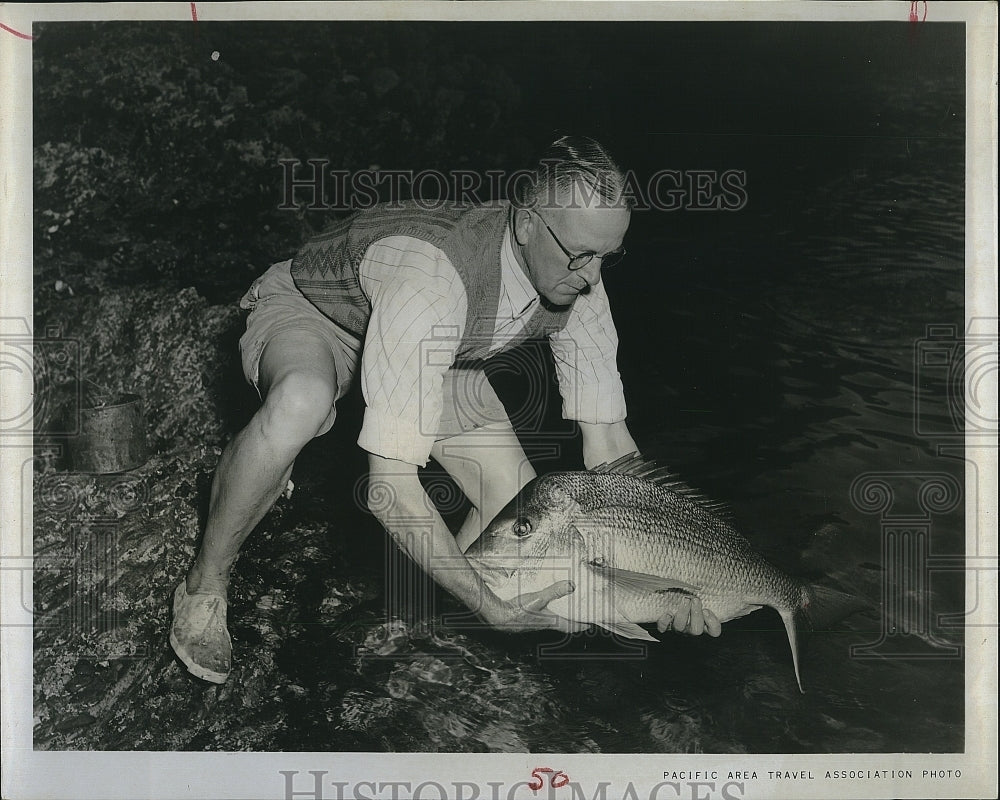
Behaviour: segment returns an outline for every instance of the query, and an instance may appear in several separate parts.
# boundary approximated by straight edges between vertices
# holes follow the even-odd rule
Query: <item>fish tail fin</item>
[[[810,630],[820,630],[828,628],[851,614],[869,607],[869,603],[862,598],[818,584],[805,584],[801,588],[800,612]]]
[[[797,637],[797,630],[803,623],[808,624],[808,620],[803,618],[802,606],[794,609],[778,609],[786,630],[793,660],[793,666],[798,687],[801,693],[805,693],[802,685],[799,666],[799,661]]]
[[[855,596],[817,584],[803,584],[801,587],[799,604],[793,608],[777,609],[784,623],[792,654],[794,671],[800,692],[804,693],[801,680],[799,665],[797,631],[802,630],[819,630],[830,626],[847,616],[868,606],[867,602]]]

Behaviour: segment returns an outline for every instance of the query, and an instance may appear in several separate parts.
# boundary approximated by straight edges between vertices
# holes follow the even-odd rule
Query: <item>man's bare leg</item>
[[[473,506],[456,537],[457,544],[463,552],[479,537],[482,531],[519,491],[528,482],[536,475],[509,423],[498,423],[469,431],[463,434],[436,442],[432,450],[432,455],[456,481]]]
[[[202,546],[183,585],[175,592],[171,644],[192,673],[212,682],[224,682],[229,669],[231,647],[225,623],[227,592],[232,566],[244,541],[274,503],[285,486],[299,451],[315,436],[326,432],[332,423],[337,381],[335,362],[325,342],[305,340],[299,333],[284,338],[277,336],[266,347],[261,357],[259,385],[265,401],[248,425],[226,446],[213,479],[209,513]]]

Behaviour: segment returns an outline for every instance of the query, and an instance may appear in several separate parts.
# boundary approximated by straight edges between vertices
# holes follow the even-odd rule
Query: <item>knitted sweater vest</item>
[[[429,242],[443,251],[457,271],[466,291],[468,307],[465,331],[457,352],[459,360],[484,359],[511,348],[530,338],[538,338],[560,330],[566,325],[571,306],[545,308],[541,303],[520,334],[494,353],[489,353],[497,317],[500,291],[501,251],[509,210],[506,204],[499,208],[446,208],[426,210],[411,202],[392,207],[378,205],[336,222],[321,234],[309,240],[294,257],[290,271],[297,288],[326,316],[358,337],[364,337],[372,307],[359,284],[359,267],[368,247],[381,239],[399,235],[411,236]]]

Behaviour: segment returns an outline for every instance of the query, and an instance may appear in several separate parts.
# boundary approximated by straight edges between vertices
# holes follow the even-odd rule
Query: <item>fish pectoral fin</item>
[[[697,593],[698,588],[694,586],[678,580],[650,574],[637,572],[611,567],[595,561],[591,562],[590,566],[601,573],[605,578],[624,587],[643,592],[661,592],[675,590],[679,590],[693,594]]]
[[[752,604],[748,603],[734,613],[730,619],[734,619],[742,617],[761,609],[764,606],[760,604]]]
[[[656,642],[660,641],[640,626],[634,623],[624,619],[603,621],[596,624],[605,629],[624,638],[651,641]]]

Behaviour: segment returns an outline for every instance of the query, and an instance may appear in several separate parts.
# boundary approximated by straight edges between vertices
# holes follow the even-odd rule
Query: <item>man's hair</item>
[[[540,154],[532,168],[521,175],[515,184],[511,201],[516,208],[526,208],[551,206],[566,207],[567,201],[572,206],[586,205],[589,198],[597,196],[599,204],[632,209],[634,201],[621,168],[603,146],[592,138],[580,136],[563,136],[552,143]]]

